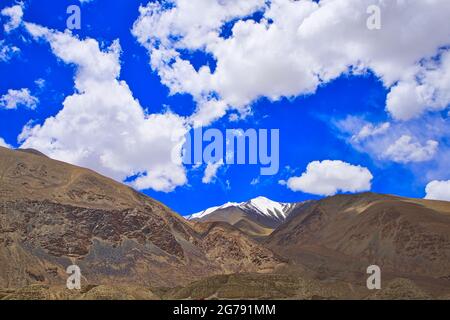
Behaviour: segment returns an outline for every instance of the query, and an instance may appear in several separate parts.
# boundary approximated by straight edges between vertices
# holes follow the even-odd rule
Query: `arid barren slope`
[[[16,151],[0,147],[0,289],[0,299],[205,299],[224,298],[273,299],[410,298],[450,298],[450,206],[448,202],[412,199],[368,193],[353,195],[342,195],[295,205],[288,218],[270,235],[255,240],[231,224],[223,221],[205,222],[187,221],[162,204],[128,187],[89,170],[53,160],[34,150]],[[367,291],[366,285],[366,267],[373,264],[379,265],[382,271],[383,289],[378,292]],[[71,292],[65,288],[67,265],[78,264],[83,276],[81,292]]]
[[[265,242],[269,247],[299,263],[321,273],[321,277],[334,276],[349,276],[373,264],[380,266],[384,273],[399,276],[436,279],[444,282],[450,280],[450,202],[411,199],[371,193],[364,193],[356,195],[340,195],[324,199],[294,213],[289,221],[276,230]]]
[[[188,283],[202,277],[229,272],[268,272],[284,263],[268,249],[262,246],[235,229],[231,233],[218,224],[207,229],[199,228],[172,212],[169,208],[126,186],[88,170],[53,160],[35,151],[15,151],[0,147],[0,287],[13,288],[35,283],[64,285],[67,277],[66,266],[76,264],[81,268],[84,283],[174,286]],[[217,260],[217,252],[228,253]]]

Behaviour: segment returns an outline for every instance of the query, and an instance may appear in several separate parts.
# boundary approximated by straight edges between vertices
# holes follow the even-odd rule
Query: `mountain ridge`
[[[42,299],[74,296],[63,290],[67,278],[66,267],[75,263],[81,268],[83,277],[81,298],[97,297],[192,298],[234,297],[263,298],[281,297],[288,298],[354,298],[371,296],[366,287],[366,266],[375,264],[380,266],[387,291],[374,297],[450,297],[450,202],[416,199],[372,193],[346,194],[284,206],[261,198],[221,208],[205,216],[217,221],[186,220],[166,206],[126,186],[89,170],[54,160],[35,152],[16,151],[0,147],[0,289],[0,297],[33,297]],[[288,214],[277,212],[285,209]]]
[[[236,229],[232,232],[216,224],[205,233],[200,225],[187,221],[164,205],[127,186],[89,170],[54,160],[39,154],[0,148],[0,287],[18,287],[32,283],[55,284],[65,283],[66,276],[65,267],[74,264],[79,265],[85,278],[97,284],[122,283],[129,285],[152,285],[175,286],[208,276],[232,272],[267,272],[284,263],[272,252]],[[216,258],[222,254],[221,260]]]
[[[247,201],[241,202],[228,202],[224,204],[218,206],[214,206],[206,209],[197,213],[185,216],[189,220],[202,218],[210,214],[216,210],[228,208],[233,206],[243,208],[251,208],[258,211],[264,215],[273,215],[278,218],[280,216],[276,215],[281,213],[284,220],[287,216],[286,215],[290,210],[291,206],[297,203],[287,203],[274,201],[266,197],[262,196],[258,196]]]
[[[350,195],[338,195],[317,201],[293,214],[288,222],[282,225],[264,240],[265,244],[273,250],[310,269],[320,270],[322,276],[339,274],[346,278],[356,271],[373,264],[380,266],[384,272],[416,278],[430,277],[450,280],[450,202],[409,198],[371,193]]]
[[[204,222],[221,221],[226,222],[237,227],[242,231],[247,234],[254,237],[261,237],[269,235],[273,230],[286,221],[289,215],[297,206],[301,205],[301,203],[284,203],[274,201],[262,196],[260,196],[241,203],[229,202],[219,206],[212,207],[195,214],[184,217],[191,221],[200,221]]]

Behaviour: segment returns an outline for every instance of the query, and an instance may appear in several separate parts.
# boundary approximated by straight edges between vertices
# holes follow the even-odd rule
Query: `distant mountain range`
[[[241,203],[229,203],[200,212],[185,219],[162,204],[128,187],[89,170],[53,160],[34,150],[12,150],[0,147],[0,299],[95,299],[99,298],[124,299],[191,299],[240,298],[257,299],[428,298],[450,299],[450,202],[415,199],[369,193],[328,197],[321,200],[287,204],[260,197]],[[67,265],[78,264],[83,274],[83,290],[75,293],[65,290]],[[367,266],[377,264],[382,269],[383,289],[375,292],[366,290]]]
[[[306,203],[284,203],[273,201],[264,197],[259,197],[240,203],[229,202],[220,206],[212,207],[198,213],[186,217],[188,220],[206,222],[225,222],[231,224],[250,236],[257,237],[266,236],[286,221],[290,214],[297,208],[302,206]]]
[[[222,221],[231,224],[247,235],[259,240],[275,252],[312,269],[316,269],[318,260],[325,264],[330,276],[337,273],[349,275],[357,269],[371,263],[383,265],[385,270],[395,273],[400,270],[411,274],[437,276],[450,280],[450,202],[432,201],[377,194],[369,192],[355,195],[340,195],[317,201],[308,201],[296,203],[279,203],[263,197],[259,197],[243,203],[228,203],[221,206],[210,208],[188,217],[189,220],[204,222]]]

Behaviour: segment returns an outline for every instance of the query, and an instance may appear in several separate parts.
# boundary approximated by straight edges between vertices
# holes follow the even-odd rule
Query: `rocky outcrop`
[[[267,239],[266,244],[275,251],[321,272],[336,275],[340,273],[364,273],[367,266],[374,264],[380,266],[384,272],[400,276],[412,276],[444,279],[449,277],[450,271],[450,203],[446,202],[411,199],[366,193],[357,195],[340,195],[321,200],[295,213],[289,222],[280,227]]]
[[[20,287],[35,283],[54,285],[65,284],[67,276],[65,272],[67,266],[77,264],[82,270],[84,283],[104,284],[119,283],[130,285],[147,285],[174,286],[191,282],[202,277],[237,271],[248,272],[267,272],[282,263],[275,255],[237,230],[230,234],[217,229],[200,230],[162,204],[119,183],[88,170],[53,160],[37,152],[13,151],[0,147],[0,287]],[[219,253],[227,253],[219,260]]]

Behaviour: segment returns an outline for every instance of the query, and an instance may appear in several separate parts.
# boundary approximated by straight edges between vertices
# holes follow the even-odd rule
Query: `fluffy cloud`
[[[43,89],[45,87],[46,83],[45,79],[40,78],[36,80],[34,81],[36,82],[34,82],[36,86],[40,89]]]
[[[423,145],[417,142],[413,142],[413,138],[407,135],[403,135],[384,152],[383,156],[396,162],[403,163],[428,161],[428,160],[432,159],[436,152],[439,144],[438,142],[433,140],[429,140]]]
[[[30,109],[35,109],[39,101],[36,97],[32,96],[28,88],[23,88],[19,90],[9,89],[7,93],[3,95],[0,99],[0,108],[11,109],[17,109],[18,106],[24,106]]]
[[[287,187],[293,191],[299,191],[312,194],[330,196],[340,192],[358,192],[370,190],[371,186],[372,175],[368,169],[363,167],[349,164],[338,160],[334,161],[328,160],[321,161],[315,161],[308,164],[306,171],[299,177],[292,177],[287,182]]]
[[[182,59],[179,49],[192,51],[205,49],[208,44],[220,42],[219,34],[222,27],[227,21],[247,16],[264,7],[264,0],[250,0],[246,1],[232,0],[228,1],[208,0],[181,0],[173,2],[157,3],[151,2],[140,8],[140,16],[133,26],[133,33],[141,44],[148,49],[151,59],[150,63],[152,68],[157,71],[161,78],[162,83],[169,87],[171,93],[190,93],[197,102],[198,110],[191,121],[199,125],[208,123],[223,116],[228,108],[227,100],[213,98],[211,71],[208,66],[204,66],[198,71],[186,60]],[[175,43],[171,40],[175,38],[180,39]]]
[[[426,199],[435,200],[441,200],[450,201],[450,180],[446,180],[448,181],[433,181],[429,183],[426,187]]]
[[[11,7],[4,8],[1,12],[1,16],[2,15],[9,18],[9,20],[4,26],[4,31],[8,33],[17,28],[22,23],[23,13],[23,3],[18,4]]]
[[[224,165],[223,160],[222,160],[215,163],[208,163],[203,176],[202,181],[203,183],[208,184],[212,182],[215,178],[217,174],[219,168],[223,166]]]
[[[12,57],[20,52],[20,49],[17,47],[6,44],[4,40],[0,40],[0,62],[5,62],[9,61]]]
[[[344,73],[371,70],[381,79],[386,87],[392,89],[387,102],[387,110],[397,119],[410,119],[427,110],[443,110],[448,104],[447,58],[450,53],[438,50],[450,45],[450,2],[438,0],[419,1],[415,0],[390,1],[376,0],[330,0],[317,2],[310,0],[299,1],[281,0],[264,1],[214,0],[174,0],[148,4],[140,9],[140,15],[133,28],[133,34],[149,51],[152,69],[157,71],[163,83],[169,87],[172,93],[190,93],[198,103],[198,110],[192,119],[207,123],[222,116],[230,109],[246,112],[253,101],[263,96],[273,100],[281,98],[314,93],[318,86],[333,80]],[[201,51],[212,56],[217,62],[214,71],[207,64],[197,70],[181,54],[185,52]],[[366,26],[368,5],[379,4],[382,14],[382,26],[380,30],[369,30]],[[263,13],[262,20],[241,19],[258,11]],[[406,102],[401,98],[412,91],[417,91],[418,95],[410,97]],[[232,24],[231,34],[224,38],[221,32]],[[439,52],[441,61],[437,62],[433,59]]]
[[[76,93],[64,99],[62,110],[55,116],[47,119],[42,125],[26,126],[19,138],[22,143],[21,147],[38,149],[51,157],[93,169],[120,181],[133,177],[130,184],[139,189],[151,189],[167,192],[186,183],[186,173],[182,164],[181,151],[187,129],[183,118],[171,113],[157,114],[146,114],[140,104],[133,96],[126,82],[119,80],[121,67],[120,60],[121,47],[118,41],[114,41],[109,48],[102,49],[97,41],[92,39],[81,40],[69,33],[54,31],[38,25],[27,23],[26,28],[33,37],[45,39],[50,45],[53,53],[64,62],[76,66],[75,87]]]
[[[352,135],[351,140],[353,142],[357,143],[363,141],[368,138],[371,137],[378,136],[384,134],[391,126],[390,122],[386,122],[378,125],[375,125],[371,123],[365,124],[356,134]]]
[[[450,117],[443,117],[439,114],[430,114],[405,122],[399,121],[372,123],[361,117],[351,116],[339,121],[331,121],[338,130],[337,135],[348,143],[359,152],[368,153],[372,158],[377,166],[384,167],[387,162],[396,162],[407,166],[416,175],[418,182],[426,185],[429,181],[436,180],[448,179],[448,164],[450,160],[450,147],[449,143],[450,131]]]
[[[4,139],[0,137],[0,145],[1,147],[12,148],[9,144],[6,143]]]
[[[450,134],[449,118],[443,118],[437,114],[433,116],[426,116],[406,122],[383,122],[378,124],[369,122],[360,117],[350,116],[342,120],[334,122],[341,136],[358,151],[368,153],[375,159],[391,161],[402,163],[422,162],[431,160],[439,162],[449,150],[448,145],[445,141]]]
[[[443,52],[438,61],[432,60],[426,63],[423,63],[419,70],[412,76],[399,82],[396,86],[393,87],[387,98],[387,108],[394,117],[403,120],[407,120],[419,116],[427,110],[433,110],[437,111],[446,109],[450,103],[450,51]]]

